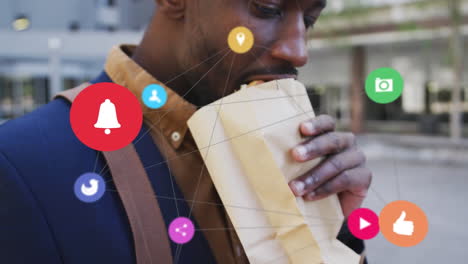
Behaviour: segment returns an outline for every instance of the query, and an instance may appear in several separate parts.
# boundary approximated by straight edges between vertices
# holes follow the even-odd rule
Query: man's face
[[[183,51],[179,53],[177,59],[182,71],[189,71],[184,76],[193,88],[185,97],[193,103],[204,105],[214,101],[239,89],[241,84],[248,83],[254,80],[268,81],[277,79],[298,77],[296,68],[306,65],[308,54],[306,44],[307,32],[314,24],[325,5],[325,0],[188,0],[182,42]],[[246,54],[236,54],[230,50],[226,40],[231,30],[239,26],[243,26],[248,28],[253,32],[255,39],[254,47]]]

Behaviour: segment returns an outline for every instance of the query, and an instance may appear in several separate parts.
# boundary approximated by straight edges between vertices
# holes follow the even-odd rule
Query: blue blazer
[[[105,161],[102,155],[82,144],[73,133],[69,121],[70,104],[63,99],[56,99],[35,111],[20,118],[8,122],[0,126],[0,263],[16,264],[35,263],[60,264],[105,263],[121,264],[136,263],[133,239],[127,217],[109,172],[102,175],[107,182],[107,191],[98,202],[89,204],[82,202],[76,198],[73,189],[75,180],[85,172],[104,172]],[[216,263],[206,240],[201,232],[196,232],[192,241],[183,246],[178,263]],[[148,129],[144,126],[136,140],[140,141],[135,146],[144,166],[148,166],[164,160],[148,133],[143,133]],[[164,165],[149,168],[147,172],[153,188],[158,196],[173,197],[168,168]],[[167,227],[177,215],[174,200],[157,198]],[[189,211],[188,206],[183,200],[178,200],[178,206],[182,216],[187,216]],[[104,73],[93,82],[110,82],[109,77]],[[171,248],[174,257],[177,245],[171,242]],[[179,199],[183,197],[176,185],[176,194]]]

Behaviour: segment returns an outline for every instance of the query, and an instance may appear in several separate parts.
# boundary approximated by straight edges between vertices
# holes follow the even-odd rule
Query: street
[[[417,246],[407,248],[397,247],[386,240],[381,234],[366,243],[369,263],[387,264],[394,263],[424,263],[428,264],[451,263],[467,263],[468,253],[466,244],[468,240],[468,209],[466,204],[468,200],[468,159],[464,162],[449,163],[438,160],[427,160],[415,158],[410,160],[404,159],[405,155],[399,155],[404,149],[394,148],[385,155],[375,158],[376,154],[372,156],[369,142],[365,140],[363,149],[368,155],[368,166],[373,172],[374,177],[368,197],[363,206],[372,209],[378,214],[386,203],[396,200],[407,200],[416,204],[424,210],[428,218],[429,224],[429,231],[425,240]],[[458,150],[457,154],[460,161],[466,158],[465,153]],[[418,149],[414,149],[415,155],[419,154]],[[389,149],[384,144],[382,149]]]

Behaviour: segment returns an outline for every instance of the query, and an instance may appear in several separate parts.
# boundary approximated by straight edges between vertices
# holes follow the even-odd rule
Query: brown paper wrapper
[[[335,238],[343,222],[343,215],[336,195],[314,202],[308,202],[294,196],[287,183],[314,167],[319,161],[315,160],[304,163],[293,162],[289,150],[304,140],[299,133],[299,123],[314,117],[314,113],[303,84],[291,79],[286,79],[266,83],[242,89],[197,111],[187,123],[199,149],[212,179],[251,263],[286,263],[299,264],[322,263],[358,263],[360,257]]]

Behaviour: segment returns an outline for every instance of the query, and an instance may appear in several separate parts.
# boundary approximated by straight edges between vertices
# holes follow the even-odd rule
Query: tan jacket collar
[[[187,122],[196,110],[196,106],[191,104],[162,83],[154,78],[127,55],[122,49],[134,50],[135,46],[125,45],[120,46],[113,46],[105,64],[105,71],[114,82],[129,89],[138,99],[142,107],[145,122],[149,129],[159,129],[174,148],[179,148],[184,139],[188,129]],[[158,84],[164,87],[167,93],[168,97],[166,104],[161,109],[152,109],[147,107],[143,102],[141,98],[143,89],[150,84]]]

